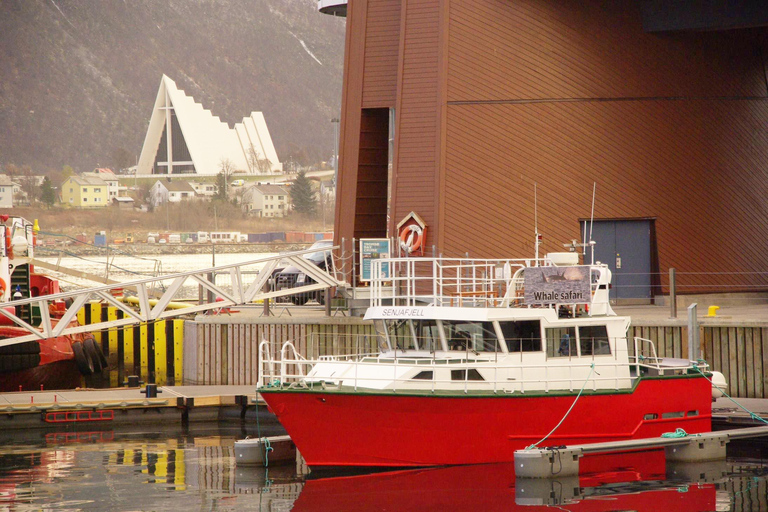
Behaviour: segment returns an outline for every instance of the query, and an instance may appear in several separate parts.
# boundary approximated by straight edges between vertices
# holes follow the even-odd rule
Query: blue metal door
[[[651,298],[651,240],[652,220],[613,220],[611,221],[593,221],[592,226],[592,240],[596,241],[595,252],[595,260],[608,265],[614,275],[609,298],[623,302],[648,303]],[[587,242],[590,234],[590,222],[585,220],[582,224],[582,233],[586,233]],[[584,261],[590,262],[589,248]]]

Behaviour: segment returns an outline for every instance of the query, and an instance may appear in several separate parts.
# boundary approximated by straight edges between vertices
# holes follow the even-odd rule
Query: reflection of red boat
[[[572,512],[583,511],[591,512],[623,510],[648,511],[715,511],[716,491],[714,484],[699,484],[686,487],[664,482],[664,460],[662,451],[660,458],[645,453],[630,457],[630,461],[640,461],[642,468],[632,468],[627,465],[627,455],[613,456],[609,464],[607,459],[592,461],[593,468],[603,467],[605,472],[583,477],[557,479],[515,480],[513,464],[474,465],[399,471],[365,475],[307,480],[292,509],[296,512],[321,511],[354,511],[358,512],[386,510],[455,511],[542,511],[562,507]],[[630,473],[643,480],[640,484],[619,483]],[[650,458],[650,463],[642,462],[642,457]],[[619,464],[611,469],[611,464]],[[588,487],[596,484],[600,487]]]
[[[0,347],[0,391],[74,388],[80,385],[82,375],[90,375],[106,366],[106,359],[90,334],[77,334],[24,342]],[[35,273],[30,261],[33,256],[36,235],[32,223],[18,217],[0,216],[0,220],[11,225],[3,225],[4,236],[0,237],[2,248],[0,262],[0,302],[7,302],[15,299],[60,293],[58,281],[49,277]],[[17,307],[5,306],[4,310],[31,325],[38,325],[42,318],[39,309],[29,304]],[[30,335],[26,329],[16,326],[9,317],[0,314],[0,340]],[[66,309],[63,303],[52,303],[48,311],[52,324],[56,323]]]

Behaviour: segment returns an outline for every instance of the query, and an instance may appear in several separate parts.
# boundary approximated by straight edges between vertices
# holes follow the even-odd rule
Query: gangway
[[[33,326],[7,310],[0,307],[0,314],[11,320],[13,324],[26,330],[30,334],[0,340],[0,347],[32,340],[37,340],[64,335],[109,329],[235,306],[241,306],[252,302],[335,287],[344,288],[348,286],[344,281],[338,279],[335,264],[327,271],[314,265],[301,256],[317,251],[308,249],[243,262],[117,283],[67,292],[4,302],[3,307],[11,306],[17,311],[22,307],[38,306],[41,317],[41,325]],[[76,326],[69,325],[81,308],[91,300],[103,301],[124,312],[124,318]],[[298,268],[315,282],[278,291],[269,291],[267,286],[272,275],[281,261]],[[168,307],[189,280],[210,292],[215,301],[192,305],[182,309]],[[138,300],[138,308],[134,308],[115,297],[111,292],[118,289],[134,289]],[[62,317],[56,322],[49,313],[49,306],[56,301],[63,301],[68,305]],[[227,291],[212,281],[212,275],[230,274],[232,291]],[[241,267],[264,265],[251,283],[246,283]],[[150,290],[167,281],[171,281],[154,305],[150,305]],[[326,250],[337,251],[338,245]]]

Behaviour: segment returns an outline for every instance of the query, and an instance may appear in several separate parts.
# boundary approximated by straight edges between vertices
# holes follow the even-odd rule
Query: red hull
[[[82,385],[82,377],[74,361],[70,359],[40,365],[30,369],[7,373],[0,373],[0,392],[53,390],[73,389]]]
[[[39,347],[39,362],[37,366],[11,371],[0,372],[0,392],[25,391],[31,391],[43,389],[72,389],[82,385],[81,375],[76,366],[74,353],[72,347],[73,341],[82,341],[84,337],[81,333],[71,336],[60,336],[53,338],[47,338],[36,342]],[[26,330],[13,326],[1,326],[0,331],[0,339],[29,334]],[[0,358],[9,356],[0,354]],[[54,325],[59,320],[53,319]]]
[[[307,481],[292,508],[294,512],[347,511],[359,512],[387,510],[452,511],[525,511],[529,512],[559,510],[594,512],[623,510],[675,512],[711,511],[716,509],[716,487],[712,484],[691,485],[684,488],[671,484],[644,482],[644,488],[633,489],[631,485],[613,488],[590,490],[583,479],[577,480],[583,495],[565,500],[559,507],[548,505],[530,505],[532,496],[518,488],[512,464],[496,465],[458,466],[446,468],[412,470],[351,477],[341,477]],[[538,481],[552,487],[552,495],[565,492],[561,486],[565,483],[555,479]],[[545,503],[553,498],[547,491],[541,499]],[[606,476],[605,481],[623,482]],[[664,465],[662,455],[661,472]]]
[[[309,466],[368,466],[401,467],[508,462],[514,460],[514,451],[538,442],[558,424],[574,401],[575,395],[518,394],[489,396],[455,395],[448,396],[381,393],[346,393],[327,391],[263,389],[261,395],[286,429]],[[711,384],[700,375],[679,378],[642,379],[631,393],[584,394],[562,424],[541,446],[553,446],[652,437],[681,428],[690,433],[711,431]],[[683,413],[684,417],[663,418],[666,413]]]

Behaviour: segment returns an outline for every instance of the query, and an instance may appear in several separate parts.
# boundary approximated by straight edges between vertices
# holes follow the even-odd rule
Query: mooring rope
[[[751,419],[756,420],[763,423],[768,424],[768,421],[757,414],[751,411],[742,405],[728,394],[727,392],[716,385],[698,366],[694,365],[694,368],[708,381],[726,397],[730,400],[749,415]]]
[[[536,448],[557,430],[564,421],[568,416],[576,404],[584,390],[592,375],[595,370],[595,365],[593,362],[590,366],[590,372],[585,381],[581,389],[577,395],[575,399],[568,410],[562,418],[554,428],[543,438],[537,442],[525,448],[527,450],[531,450]]]

